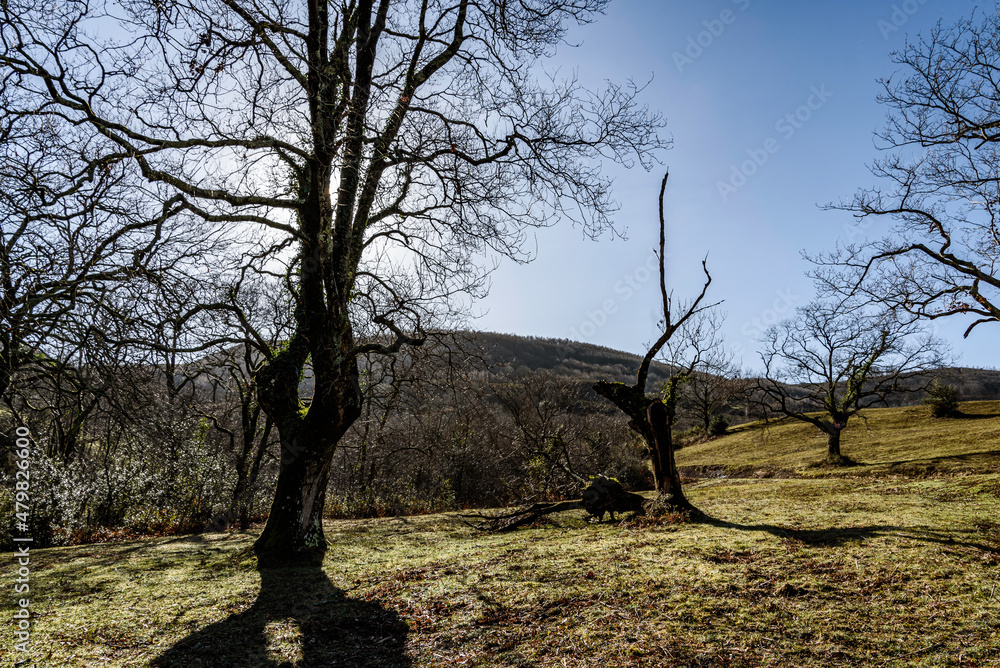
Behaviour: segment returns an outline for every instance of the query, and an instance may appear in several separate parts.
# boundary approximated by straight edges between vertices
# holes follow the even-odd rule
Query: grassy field
[[[844,470],[817,466],[826,453],[826,435],[810,424],[792,421],[772,425],[765,430],[753,424],[735,428],[726,438],[688,447],[678,452],[677,461],[680,467],[705,467],[723,473],[726,467],[737,473],[765,475],[768,469],[778,469],[777,473],[812,476],[873,475],[879,476],[894,475],[921,476],[925,475],[1000,472],[1000,401],[963,402],[959,418],[929,419],[929,408],[922,406],[869,410],[851,418],[842,434],[841,452],[859,462],[860,466]]]
[[[710,478],[689,483],[690,498],[712,518],[703,522],[644,525],[641,521],[588,525],[574,512],[509,535],[482,535],[451,515],[328,523],[330,551],[324,568],[258,572],[248,550],[254,535],[217,534],[43,550],[33,556],[34,666],[226,666],[332,666],[386,668],[397,666],[1000,666],[1000,402],[965,405],[968,418],[930,422],[921,408],[874,411],[845,434],[843,451],[864,464],[838,472],[810,466],[823,457],[823,442],[796,424],[773,427],[765,438],[749,430],[680,452],[679,463],[725,474],[773,475],[783,469],[788,477]],[[12,593],[3,598],[2,665],[13,665]]]

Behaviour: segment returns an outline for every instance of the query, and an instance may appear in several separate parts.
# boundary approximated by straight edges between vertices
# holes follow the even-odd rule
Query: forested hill
[[[536,370],[544,369],[581,381],[594,381],[602,379],[633,383],[642,357],[637,355],[593,344],[568,340],[486,332],[464,332],[465,336],[483,350],[494,363],[505,363],[513,369]],[[938,374],[942,382],[956,387],[962,400],[1000,400],[1000,370],[955,367],[941,370]],[[667,378],[667,365],[655,362],[651,367],[647,389],[652,391]],[[920,395],[904,393],[889,403],[896,405],[919,403]]]
[[[447,336],[451,341],[450,345],[484,358],[492,368],[521,372],[546,370],[585,386],[602,379],[634,384],[641,359],[639,355],[589,343],[561,339],[488,332],[463,331]],[[955,367],[942,370],[937,374],[942,382],[956,387],[962,400],[1000,400],[1000,370]],[[667,379],[669,366],[655,361],[651,366],[646,390],[653,392]],[[891,406],[911,405],[920,402],[921,393],[901,393],[888,401]],[[307,395],[312,389],[311,378],[307,375],[302,390]]]
[[[961,367],[949,368],[942,373],[942,381],[956,387],[962,400],[993,400],[1000,399],[1000,371],[996,370]]]
[[[634,383],[642,357],[637,355],[597,345],[569,340],[484,332],[465,332],[466,336],[485,352],[492,363],[504,364],[515,370],[550,370],[562,376],[582,381],[607,380]],[[657,384],[665,381],[668,376],[668,366],[655,362],[651,365],[648,388],[652,390]]]

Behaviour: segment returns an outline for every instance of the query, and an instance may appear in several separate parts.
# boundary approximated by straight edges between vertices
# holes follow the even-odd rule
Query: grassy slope
[[[734,428],[732,436],[682,449],[677,456],[678,466],[737,467],[776,467],[805,475],[924,474],[1000,471],[1000,400],[962,403],[962,418],[930,419],[928,407],[921,406],[870,410],[851,419],[842,435],[841,448],[843,453],[858,461],[862,465],[845,470],[818,469],[813,466],[825,456],[827,436],[808,423],[790,421],[763,429],[750,425]]]
[[[878,464],[852,469],[851,477],[816,476],[805,466],[822,455],[822,442],[804,450],[809,434],[793,426],[773,428],[768,445],[787,467],[811,474],[797,479],[709,479],[689,485],[690,497],[715,519],[708,522],[644,527],[610,524],[585,526],[580,516],[569,513],[548,524],[505,535],[477,535],[453,515],[329,523],[331,550],[324,570],[270,573],[263,582],[246,550],[254,537],[221,534],[39,551],[33,584],[36,650],[40,666],[393,666],[672,666],[676,665],[877,666],[1000,665],[1000,474],[996,473],[1000,417],[930,423],[902,410],[870,415],[871,436],[862,428],[844,439],[845,453]],[[747,452],[744,461],[755,466],[761,445],[744,433],[681,452],[686,463],[721,464],[734,452]],[[892,475],[869,475],[889,462],[932,461],[936,469],[896,467]],[[10,666],[11,626],[0,624],[0,663]],[[893,420],[924,436],[915,441],[885,432]],[[3,619],[10,620],[10,594],[1,599]],[[998,414],[1000,403],[966,409]]]

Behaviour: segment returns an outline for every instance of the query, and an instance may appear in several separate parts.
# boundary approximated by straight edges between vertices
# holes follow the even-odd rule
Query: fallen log
[[[601,521],[605,514],[609,514],[613,522],[616,513],[633,512],[641,513],[645,499],[640,495],[626,491],[618,481],[602,476],[594,479],[585,487],[579,500],[549,503],[538,503],[509,513],[497,515],[469,514],[463,517],[485,520],[483,523],[471,525],[480,530],[494,532],[507,532],[532,523],[544,516],[555,513],[581,509],[586,511],[589,517]]]

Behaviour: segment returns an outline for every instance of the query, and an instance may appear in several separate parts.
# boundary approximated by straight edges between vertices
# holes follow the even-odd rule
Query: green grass
[[[997,449],[997,417],[929,423],[902,408],[870,413],[868,442],[845,436],[844,452],[867,463],[840,477],[807,466],[824,455],[822,447],[806,450],[791,426],[772,429],[766,447],[785,457],[782,466],[806,477],[779,479],[704,479],[688,485],[689,498],[713,518],[705,522],[643,527],[628,523],[588,525],[574,512],[509,535],[475,533],[454,514],[328,523],[330,551],[322,568],[259,573],[247,551],[254,535],[220,534],[41,550],[33,563],[34,647],[38,666],[332,666],[386,668],[397,666],[1000,666],[1000,473],[978,453]],[[755,442],[744,432],[681,452],[693,462],[755,466],[766,459],[725,460]],[[0,663],[11,665],[12,623],[0,624]],[[909,444],[887,432],[896,423],[929,437]],[[6,595],[0,615],[10,621],[13,595]],[[1000,413],[998,404],[965,408]]]
[[[677,466],[732,470],[746,474],[760,468],[760,476],[772,469],[800,475],[816,476],[839,475],[923,475],[986,472],[1000,473],[1000,401],[963,402],[961,417],[932,419],[926,406],[866,410],[851,419],[841,438],[841,452],[859,462],[860,466],[841,469],[817,467],[826,454],[826,435],[810,424],[790,420],[762,429],[755,424],[737,427],[725,438],[683,448],[677,454]]]

